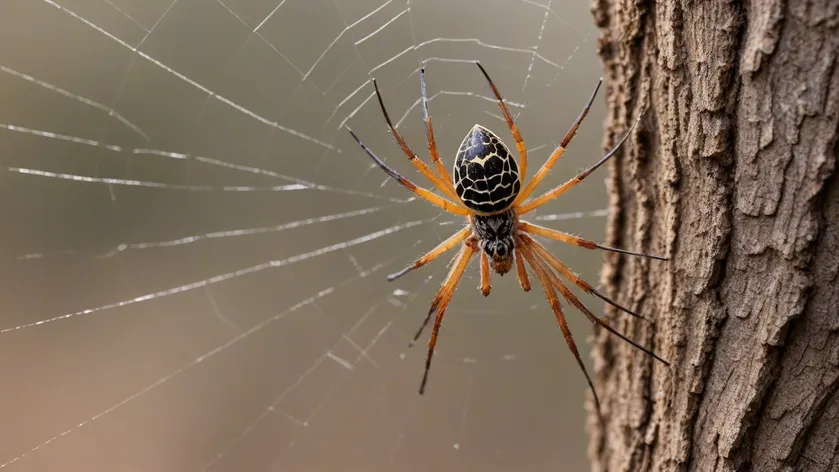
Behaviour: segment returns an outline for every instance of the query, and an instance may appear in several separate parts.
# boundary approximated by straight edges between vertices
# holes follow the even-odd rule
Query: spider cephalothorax
[[[478,240],[479,247],[491,260],[491,267],[498,275],[504,275],[512,268],[515,248],[514,233],[517,218],[513,210],[508,210],[501,213],[486,216],[482,215],[476,215],[472,217],[472,229]]]
[[[468,224],[403,270],[387,277],[393,280],[432,261],[445,252],[460,246],[449,271],[413,341],[417,340],[433,315],[434,319],[420,392],[424,391],[436,342],[445,313],[460,280],[472,257],[479,256],[481,279],[479,288],[486,297],[490,292],[490,267],[500,275],[509,272],[515,264],[519,281],[525,292],[531,288],[525,263],[535,272],[567,343],[586,378],[599,408],[596,391],[581,359],[567,323],[557,294],[583,313],[588,319],[665,364],[670,365],[652,352],[613,329],[607,322],[593,314],[566,285],[564,279],[590,294],[633,316],[640,316],[606,297],[573,272],[532,236],[538,235],[588,249],[598,249],[662,260],[667,258],[608,247],[563,232],[522,221],[520,217],[573,188],[612,157],[630,134],[635,124],[618,144],[598,162],[571,179],[538,197],[525,202],[564,152],[590,108],[600,86],[599,82],[582,112],[564,138],[545,163],[527,184],[523,182],[527,167],[527,150],[512,117],[495,85],[483,67],[476,63],[489,84],[515,141],[519,159],[518,163],[498,136],[483,126],[475,125],[464,138],[455,158],[452,178],[439,158],[427,105],[424,69],[420,71],[423,110],[430,155],[434,169],[419,160],[392,124],[375,80],[374,86],[381,109],[393,136],[410,161],[443,195],[438,195],[418,186],[389,167],[350,130],[351,135],[374,162],[399,183],[425,200],[451,213],[467,217]]]

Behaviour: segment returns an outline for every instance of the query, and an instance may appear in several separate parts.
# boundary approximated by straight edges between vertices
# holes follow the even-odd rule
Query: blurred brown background
[[[367,79],[377,77],[394,120],[422,159],[427,157],[419,98],[418,64],[425,59],[431,111],[442,156],[447,162],[473,122],[487,125],[514,144],[473,60],[481,60],[511,104],[531,153],[531,176],[572,124],[600,74],[588,1],[302,0],[8,0],[0,3],[0,209],[3,227],[0,296],[0,464],[8,471],[260,471],[587,470],[583,398],[587,387],[539,289],[524,295],[514,277],[494,278],[493,294],[485,300],[477,291],[477,266],[473,263],[448,312],[425,397],[417,396],[425,345],[406,349],[445,271],[447,257],[392,284],[383,279],[456,230],[463,221],[416,200],[377,170],[340,126],[345,121],[388,163],[422,183],[388,134]],[[603,107],[600,99],[549,182],[553,186],[600,157]],[[605,208],[604,172],[540,211],[539,217]],[[595,284],[601,256],[554,243],[551,249]],[[590,216],[544,223],[598,240],[603,237],[604,217]],[[591,328],[578,313],[570,313],[571,328],[582,346]]]

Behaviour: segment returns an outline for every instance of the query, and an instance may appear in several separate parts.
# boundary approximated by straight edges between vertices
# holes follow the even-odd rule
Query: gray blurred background
[[[372,95],[371,77],[377,78],[394,120],[422,159],[427,159],[417,66],[425,59],[431,111],[441,154],[449,167],[455,149],[473,123],[483,123],[514,144],[474,60],[482,61],[511,105],[529,149],[531,176],[568,129],[600,75],[588,0],[458,0],[6,0],[0,4],[0,207],[2,226],[0,302],[0,465],[8,471],[436,471],[587,470],[583,380],[540,290],[524,294],[513,276],[494,279],[490,298],[479,295],[477,263],[470,268],[447,314],[425,397],[417,395],[428,332],[417,348],[406,348],[444,275],[448,256],[391,284],[385,278],[461,227],[462,219],[438,211],[386,179],[339,126],[346,122],[387,162],[417,182],[423,182],[391,138]],[[603,238],[606,171],[536,213],[542,220],[570,212],[596,213],[543,223],[597,240]],[[603,105],[599,99],[569,150],[542,189],[563,181],[600,156]],[[550,249],[596,284],[601,255],[553,243]],[[583,351],[591,328],[577,312],[569,312],[570,324]]]

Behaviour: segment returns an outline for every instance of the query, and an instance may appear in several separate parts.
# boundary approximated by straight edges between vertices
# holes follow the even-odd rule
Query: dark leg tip
[[[424,395],[425,389],[426,389],[427,379],[427,373],[424,377],[418,390],[419,395]]]
[[[388,281],[392,281],[406,274],[412,270],[416,268],[416,267],[412,265],[405,268],[401,270],[388,275],[387,278]]]

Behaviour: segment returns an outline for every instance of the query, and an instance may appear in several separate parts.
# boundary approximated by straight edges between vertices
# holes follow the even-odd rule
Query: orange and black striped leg
[[[558,160],[564,153],[567,147],[577,131],[582,122],[587,115],[590,109],[602,83],[602,78],[600,78],[593,92],[583,110],[578,117],[559,145],[553,152],[548,159],[530,181],[523,189],[516,198],[514,205],[518,205],[532,194],[535,189],[547,175]]]
[[[450,250],[470,236],[472,232],[471,227],[467,226],[445,240],[436,247],[418,259],[411,265],[397,272],[387,276],[387,281],[392,281],[402,276],[415,269],[419,268],[432,261],[444,253]]]
[[[639,253],[621,249],[603,246],[594,242],[565,233],[557,230],[529,223],[525,221],[520,221],[518,225],[518,229],[525,232],[542,236],[587,249],[598,249],[618,253],[666,261],[668,258],[660,256]]]
[[[602,159],[592,166],[583,171],[565,183],[560,185],[538,197],[518,207],[517,211],[519,215],[524,214],[537,208],[561,195],[578,184],[613,157],[633,131],[638,122],[637,119],[624,136],[611,151],[608,152]]]
[[[548,274],[553,284],[559,291],[562,296],[571,304],[584,314],[589,320],[605,329],[644,353],[669,366],[670,364],[649,349],[635,342],[613,328],[603,320],[592,313],[560,279],[552,270],[547,270]],[[535,257],[540,258],[537,254]]]
[[[485,297],[489,295],[491,290],[490,275],[490,269],[487,254],[483,251],[481,251],[480,256],[480,284],[479,288],[481,292]]]
[[[396,180],[402,185],[420,197],[429,202],[453,214],[464,216],[472,215],[469,210],[431,192],[423,188],[418,186],[388,166],[374,153],[365,145],[361,141],[350,128],[345,126],[348,131],[365,152],[387,175]]]
[[[517,150],[519,154],[519,174],[521,179],[525,179],[527,164],[527,151],[522,137],[501,95],[496,86],[482,65],[478,61],[476,64],[488,82],[498,102],[498,104],[507,123],[511,133],[513,135]]]
[[[567,266],[554,256],[542,245],[537,241],[526,234],[520,232],[516,235],[527,243],[536,254],[552,268],[581,289],[587,293],[597,297],[616,308],[632,316],[646,320],[643,316],[615,302],[595,289],[587,282],[570,270]]]
[[[420,70],[420,76],[422,105],[429,153],[439,176],[451,189],[454,193],[454,187],[451,176],[446,169],[439,156],[430,115],[427,102],[427,93],[424,73],[425,73],[424,65]]]
[[[455,259],[454,263],[436,296],[432,302],[431,307],[423,324],[415,336],[411,346],[418,339],[431,317],[436,313],[436,316],[431,335],[428,345],[428,349],[424,372],[420,388],[419,393],[423,395],[427,381],[431,363],[440,329],[447,307],[465,270],[476,251],[476,244],[464,244]]]
[[[375,79],[373,79],[374,88],[383,114],[391,132],[402,150],[412,164],[438,189],[454,201],[458,205],[463,207],[455,191],[451,181],[445,182],[433,172],[434,171],[418,158],[398,132],[393,125],[385,106],[380,92]]]
[[[531,267],[536,273],[540,283],[544,289],[545,295],[554,313],[568,346],[575,358],[586,379],[594,397],[595,403],[599,412],[600,410],[600,403],[593,383],[581,358],[571,332],[568,326],[550,276],[548,274],[549,269],[545,267],[537,257],[532,252],[525,241],[520,240],[520,250]]]
[[[523,291],[528,292],[531,290],[531,286],[521,251],[515,249],[515,259],[518,279],[520,284]]]

